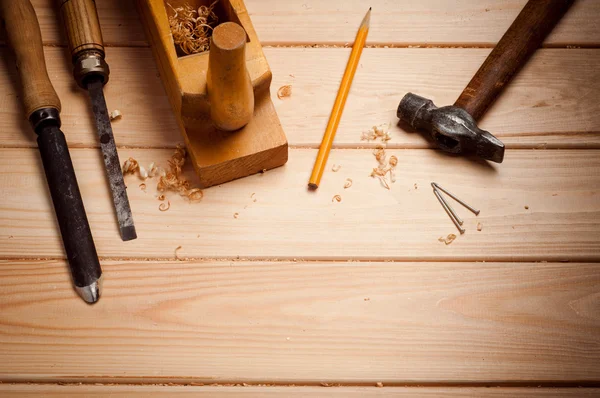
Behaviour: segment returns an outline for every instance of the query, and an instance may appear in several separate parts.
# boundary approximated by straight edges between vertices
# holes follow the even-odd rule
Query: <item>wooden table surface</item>
[[[120,241],[87,95],[76,87],[52,0],[33,0],[42,28],[49,73],[63,104],[63,122],[104,273],[103,298],[90,308],[73,291],[33,133],[23,118],[14,80],[16,73],[4,45],[0,45],[0,331],[0,396],[24,396],[36,393],[58,396],[254,396],[593,396],[600,395],[600,83],[600,0],[579,0],[479,124],[499,137],[507,146],[505,162],[500,165],[447,156],[431,148],[422,136],[396,126],[395,110],[404,93],[412,91],[431,98],[438,105],[452,103],[523,6],[526,0],[372,0],[369,4],[356,0],[247,0],[247,6],[273,72],[272,97],[290,144],[290,162],[282,168],[205,190],[202,202],[190,204],[176,194],[169,195],[171,209],[161,213],[152,182],[144,192],[136,176],[126,177],[139,238],[131,243]],[[143,164],[166,162],[181,138],[132,0],[97,0],[112,75],[105,92],[109,109],[119,109],[124,117],[113,125],[122,161],[131,155]],[[328,164],[342,166],[336,174],[327,169],[316,195],[305,188],[349,52],[357,26],[369,5],[373,7],[371,30]],[[360,140],[361,132],[381,123],[392,123],[388,154],[398,156],[397,180],[388,191],[368,175],[376,164],[371,145]],[[478,218],[461,208],[467,232],[447,247],[437,239],[456,231],[430,190],[434,180],[482,210]],[[274,94],[285,83],[293,86],[293,96],[280,100]],[[343,189],[345,178],[354,180],[351,189]],[[194,183],[193,170],[185,170]],[[343,201],[331,202],[337,193]]]

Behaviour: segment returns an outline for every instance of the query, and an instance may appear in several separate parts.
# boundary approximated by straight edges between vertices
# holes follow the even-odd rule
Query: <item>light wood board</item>
[[[229,398],[242,397],[246,398],[253,397],[373,397],[469,397],[475,396],[484,398],[493,397],[517,396],[521,398],[536,397],[597,397],[600,393],[600,389],[594,388],[504,388],[500,387],[486,388],[460,388],[394,387],[390,388],[358,387],[319,387],[271,386],[265,387],[243,386],[127,386],[114,385],[108,386],[84,385],[52,385],[0,384],[0,392],[4,398],[38,396],[42,393],[45,398],[84,397],[89,398],[110,396],[129,397],[208,397]]]
[[[389,384],[445,382],[551,382],[570,381],[589,382],[600,379],[600,274],[598,264],[566,263],[433,263],[229,262],[104,262],[104,296],[93,308],[75,297],[64,261],[2,262],[0,268],[0,379],[5,381],[76,382],[84,377],[86,382],[157,383],[338,383]]]
[[[598,51],[587,49],[560,50],[550,49],[540,51],[511,84],[479,125],[498,136],[510,148],[600,148],[600,55]],[[360,140],[361,132],[375,125],[391,123],[392,139],[388,145],[399,148],[425,148],[431,145],[420,134],[397,125],[396,108],[403,95],[410,91],[431,98],[439,107],[453,103],[489,52],[489,49],[365,49],[333,146],[340,148],[375,145]],[[269,48],[265,53],[273,71],[272,98],[290,145],[318,148],[322,137],[348,56],[349,49],[287,49]],[[124,117],[113,124],[116,143],[121,146],[136,147],[173,147],[182,140],[150,50],[146,48],[107,48],[107,57],[111,67],[111,80],[105,90],[109,110],[119,109]],[[99,146],[86,92],[78,89],[73,79],[67,51],[60,48],[45,48],[50,76],[63,105],[62,116],[64,131],[71,147]],[[0,145],[12,147],[36,147],[34,134],[24,120],[16,89],[10,82],[15,75],[14,67],[0,64]],[[276,95],[278,88],[287,84],[292,84],[292,96],[281,100]],[[0,53],[6,55],[6,49],[0,49]]]
[[[387,0],[372,0],[367,3],[357,0],[288,0],[275,2],[271,0],[246,0],[246,5],[260,40],[265,44],[282,44],[286,45],[324,43],[343,44],[354,39],[357,27],[369,6],[373,8],[368,44],[380,44],[409,45],[414,44],[437,45],[480,45],[491,46],[497,42],[525,4],[527,0],[464,0],[456,1],[434,0],[414,0],[398,2]],[[138,46],[147,44],[133,1],[111,0],[98,1],[98,8],[105,44],[109,46]],[[600,26],[597,22],[597,16],[600,12],[600,3],[595,0],[578,0],[546,41],[546,45],[598,45],[600,41]],[[66,44],[57,22],[54,0],[33,0],[40,23],[44,40],[48,44]]]
[[[125,178],[139,239],[123,243],[119,238],[100,153],[96,148],[71,151],[82,194],[99,256],[116,258],[174,258],[175,247],[182,246],[178,253],[180,257],[206,258],[363,259],[492,261],[599,260],[600,222],[599,182],[600,152],[593,150],[509,150],[502,165],[490,165],[429,150],[389,150],[388,155],[398,155],[396,181],[389,191],[369,175],[377,163],[370,150],[337,150],[332,152],[320,189],[314,193],[305,188],[317,150],[291,150],[288,164],[281,168],[205,190],[201,203],[191,203],[174,193],[166,193],[171,209],[161,213],[155,189],[157,180],[146,180],[146,193],[139,186],[141,180],[133,175]],[[0,153],[0,225],[0,256],[15,258],[64,257],[37,150],[33,149],[2,149]],[[455,203],[456,210],[465,218],[466,233],[449,246],[437,241],[439,237],[458,232],[434,196],[430,184],[433,180],[482,211],[478,218]],[[173,150],[120,150],[122,160],[132,156],[147,167],[153,161],[164,167]],[[351,188],[343,189],[346,177],[354,180]],[[190,167],[186,167],[192,186],[195,178]],[[333,164],[342,165],[338,173],[330,171]],[[332,200],[335,194],[342,195],[340,204]],[[483,226],[482,232],[475,230],[478,222]]]

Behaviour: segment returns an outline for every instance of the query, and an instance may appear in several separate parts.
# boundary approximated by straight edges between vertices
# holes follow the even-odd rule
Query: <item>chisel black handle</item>
[[[108,82],[109,74],[109,68],[105,60],[105,50],[96,7],[94,0],[56,0],[60,10],[61,17],[65,30],[74,68],[73,72],[75,79],[81,88],[87,89],[87,83],[91,77],[98,78],[105,84]]]
[[[457,100],[454,105],[466,110],[475,120],[479,119],[493,102],[512,78],[542,44],[545,39],[575,0],[529,0],[517,17],[489,55]]]
[[[93,303],[100,297],[99,282],[101,275],[101,269],[73,167],[65,137],[60,128],[60,101],[50,81],[47,73],[39,24],[34,10],[29,0],[0,0],[0,16],[6,28],[8,41],[14,52],[22,86],[22,96],[27,117],[38,137],[38,145],[57,218],[76,290],[86,302]]]

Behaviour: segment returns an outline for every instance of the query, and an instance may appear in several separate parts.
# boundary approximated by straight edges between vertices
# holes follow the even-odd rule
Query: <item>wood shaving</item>
[[[379,139],[384,143],[392,139],[389,133],[389,129],[390,125],[388,124],[380,124],[382,125],[372,127],[368,130],[363,132],[362,131],[361,140],[366,141],[375,141]]]
[[[529,206],[525,205],[524,207],[527,211],[529,208]]]
[[[239,216],[239,212],[238,214],[237,212],[233,214],[233,216],[236,220]]]
[[[170,207],[170,200],[169,202],[168,200],[166,205],[164,202],[159,205],[159,210],[165,212],[163,211],[167,211]]]
[[[124,175],[129,174],[135,174],[135,172],[139,170],[139,165],[138,163],[134,158],[130,157],[129,159],[124,162],[123,169],[123,173]]]
[[[380,388],[384,387],[383,383],[381,382],[377,382],[376,385],[379,389]]]
[[[482,231],[483,225],[481,223],[477,223],[477,231]]]
[[[334,195],[333,199],[332,197],[332,202],[337,201],[337,202],[341,202],[342,200],[341,196],[339,195]]]
[[[254,199],[255,193],[252,193],[250,197],[252,200],[253,198],[253,202],[257,202],[257,200],[255,197]]]
[[[332,172],[337,172],[341,169],[341,165],[337,165],[335,163],[332,167]]]
[[[448,245],[452,243],[457,237],[455,234],[450,234],[446,236],[448,237],[441,237],[437,240],[444,243],[446,244],[444,245]]]
[[[122,113],[118,110],[114,110],[109,114],[110,121],[114,121],[118,120],[122,118]]]
[[[150,163],[150,164],[148,168],[148,176],[151,178],[158,174],[158,168],[155,164],[155,162]]]
[[[347,189],[351,187],[353,182],[352,179],[348,178],[347,178],[345,183],[344,185],[344,189]]]
[[[387,181],[387,174],[390,173],[390,182],[394,183],[396,181],[395,172],[395,168],[398,163],[398,158],[393,155],[387,161],[385,149],[382,147],[377,147],[373,152],[373,154],[378,163],[379,164],[377,168],[373,168],[370,176],[374,178],[378,178],[381,182],[382,186],[389,190],[391,189]]]
[[[160,176],[157,185],[157,190],[160,192],[169,191],[175,191],[186,198],[191,201],[198,201],[203,198],[203,192],[198,188],[194,188],[190,189],[190,183],[181,174],[183,165],[185,164],[186,152],[184,148],[180,145],[178,145],[170,160],[168,161],[170,170],[163,175]]]
[[[181,246],[177,246],[179,247],[175,248],[174,253],[176,259],[179,260],[178,254],[178,250],[179,250],[183,247]]]
[[[418,188],[418,187],[417,183],[414,183],[414,189],[417,190]]]
[[[285,97],[290,97],[292,93],[292,86],[290,85],[285,85],[281,87],[280,87],[278,91],[277,92],[277,96],[280,100],[281,99]]]
[[[168,3],[166,4],[170,7],[174,14],[169,16],[168,21],[175,45],[184,54],[188,55],[208,51],[210,47],[210,37],[214,28],[218,22],[218,17],[213,10],[215,5],[220,0],[216,0],[209,6],[200,6],[197,10],[188,5],[174,8]]]
[[[163,201],[165,200],[165,196],[164,194],[159,196],[158,195],[158,199],[159,201]]]
[[[139,175],[142,180],[146,180],[148,177],[148,173],[146,169],[142,166],[139,166]]]
[[[145,193],[146,191],[146,184],[144,183],[140,183],[142,184],[139,184],[140,189],[144,191]]]

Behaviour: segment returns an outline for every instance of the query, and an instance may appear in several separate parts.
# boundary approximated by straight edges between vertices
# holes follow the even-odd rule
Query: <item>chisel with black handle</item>
[[[38,145],[47,181],[76,291],[88,303],[95,303],[100,297],[102,272],[65,137],[60,128],[60,101],[50,81],[46,67],[39,24],[34,9],[29,0],[0,0],[0,17],[6,30],[8,42],[14,53],[22,90],[22,99],[26,115],[37,136]]]

